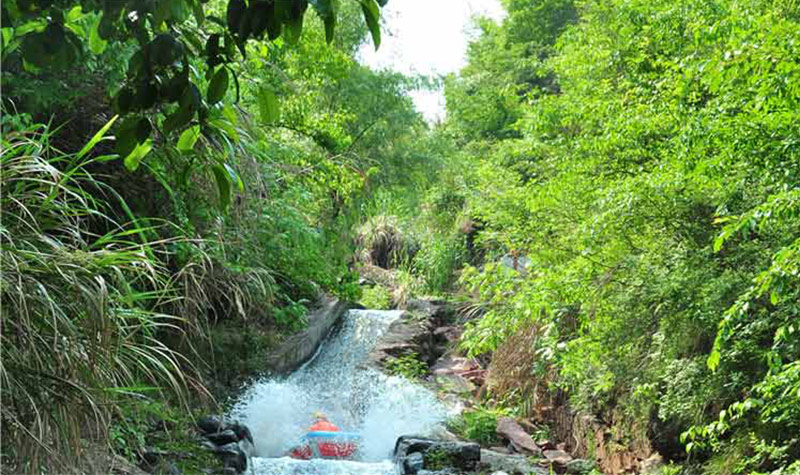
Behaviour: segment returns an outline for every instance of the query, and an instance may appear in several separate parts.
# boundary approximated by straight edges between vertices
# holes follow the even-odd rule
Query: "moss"
[[[424,467],[429,470],[440,470],[452,465],[451,456],[444,449],[438,448],[440,449],[430,449],[424,453]]]

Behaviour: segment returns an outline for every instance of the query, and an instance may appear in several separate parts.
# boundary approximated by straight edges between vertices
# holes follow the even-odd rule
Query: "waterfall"
[[[396,437],[405,434],[427,434],[446,418],[446,410],[428,389],[400,377],[388,376],[365,365],[369,353],[392,322],[402,315],[400,311],[350,310],[343,318],[343,322],[325,342],[312,360],[287,377],[263,379],[252,384],[234,405],[230,415],[248,425],[254,437],[255,452],[251,465],[253,475],[294,474],[325,475],[342,474],[387,475],[396,473],[391,459]],[[308,430],[315,411],[321,411],[343,431],[357,433],[362,437],[359,449],[352,460],[295,460],[286,456]]]

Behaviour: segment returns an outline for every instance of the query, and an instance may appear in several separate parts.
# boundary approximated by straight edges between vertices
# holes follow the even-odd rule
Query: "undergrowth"
[[[85,436],[103,439],[120,404],[145,392],[157,397],[185,400],[189,390],[202,390],[190,361],[157,338],[163,333],[182,334],[185,320],[161,311],[178,296],[169,273],[157,256],[166,255],[170,241],[156,238],[155,228],[136,221],[118,222],[107,213],[108,208],[95,197],[103,194],[113,201],[115,193],[87,168],[108,158],[102,155],[89,158],[89,151],[101,141],[106,129],[102,130],[80,152],[69,154],[53,149],[48,142],[52,132],[42,125],[18,129],[4,128],[2,158],[2,294],[2,363],[1,367],[4,462],[16,471],[26,472],[45,464],[69,470],[71,458],[80,454]]]

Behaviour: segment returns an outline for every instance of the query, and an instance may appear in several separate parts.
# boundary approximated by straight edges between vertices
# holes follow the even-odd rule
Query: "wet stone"
[[[238,423],[231,424],[231,429],[236,435],[238,441],[246,440],[253,444],[253,438],[251,432],[248,427],[242,424]]]
[[[197,424],[198,428],[203,434],[220,432],[226,428],[223,420],[220,416],[214,415],[209,415],[198,419]]]
[[[210,441],[219,446],[237,442],[241,439],[237,435],[233,430],[228,429],[221,432],[215,433],[210,433],[205,435]]]
[[[423,454],[419,452],[415,452],[405,457],[402,462],[403,467],[402,468],[404,474],[409,475],[416,475],[419,471],[423,469],[424,465],[424,459]]]

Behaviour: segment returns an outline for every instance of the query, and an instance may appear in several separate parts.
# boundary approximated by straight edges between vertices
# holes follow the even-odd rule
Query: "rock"
[[[450,354],[447,354],[437,360],[431,368],[431,373],[435,375],[456,374],[460,374],[469,371],[480,369],[480,364],[473,358],[468,358]]]
[[[408,311],[420,313],[430,320],[432,320],[435,326],[440,326],[445,323],[452,312],[446,301],[441,299],[412,299],[407,302],[406,307]]]
[[[166,464],[165,470],[162,473],[170,475],[182,475],[181,471],[174,462],[168,462],[167,466]]]
[[[540,475],[546,475],[550,472],[532,463],[528,456],[520,455],[514,455],[499,453],[492,450],[482,449],[480,466],[482,470],[507,473],[513,475],[527,475],[531,474]]]
[[[534,423],[527,419],[520,419],[516,421],[518,422],[518,424],[528,433],[530,434],[536,432],[538,428]]]
[[[566,471],[570,474],[583,475],[591,473],[596,467],[596,465],[594,461],[583,459],[574,459],[566,463]]]
[[[217,450],[217,446],[213,443],[207,439],[203,439],[200,443],[201,446],[206,449],[212,451],[212,452]]]
[[[487,370],[481,369],[475,369],[477,370],[468,371],[460,374],[462,377],[468,380],[475,385],[480,387],[484,385],[487,375]]]
[[[509,441],[517,452],[538,456],[542,456],[542,450],[538,447],[529,434],[524,431],[521,426],[512,419],[507,417],[503,417],[498,419],[497,427],[496,431],[499,436]]]
[[[440,392],[455,394],[460,396],[471,397],[475,390],[477,389],[475,385],[465,378],[457,374],[437,374],[439,375],[434,375],[433,380]]]
[[[505,447],[497,446],[494,447],[490,447],[489,450],[496,452],[500,454],[504,454],[507,455],[512,453]]]
[[[456,343],[460,338],[464,330],[459,327],[453,326],[442,326],[434,329],[433,333],[437,336],[444,338],[448,343]]]
[[[423,469],[430,470],[454,469],[458,471],[467,471],[474,470],[480,461],[480,447],[477,443],[449,442],[437,441],[432,439],[410,436],[401,436],[397,441],[394,453],[395,462],[402,470],[403,474],[417,472],[406,472],[406,459],[416,453],[420,453],[424,460]],[[413,467],[419,457],[415,456],[408,463]]]
[[[547,450],[543,451],[543,455],[548,461],[557,465],[565,466],[574,459],[571,456],[563,450],[556,449],[554,450]]]
[[[402,461],[402,470],[403,474],[412,475],[416,474],[423,469],[424,465],[424,458],[422,452],[414,452],[405,457]]]
[[[664,464],[663,458],[660,454],[656,453],[646,459],[640,462],[639,467],[640,473],[649,475],[659,473]]]
[[[495,472],[494,472],[490,475],[509,475],[508,473],[501,471],[497,471]]]
[[[410,314],[406,313],[399,319],[394,321],[378,342],[375,348],[371,353],[368,360],[371,365],[381,368],[389,358],[416,353],[424,361],[429,364],[436,360],[436,347],[431,331],[430,322],[424,319],[420,320],[411,318]]]
[[[120,456],[109,452],[107,447],[88,442],[85,450],[76,462],[75,473],[89,474],[130,475],[150,475],[146,471]]]
[[[216,445],[221,446],[232,443],[237,443],[240,439],[237,434],[237,433],[230,429],[229,429],[214,433],[209,433],[205,434],[205,437]]]
[[[197,420],[196,424],[198,428],[203,434],[219,432],[226,429],[226,425],[221,417],[217,415],[208,415]]]
[[[550,440],[544,439],[539,439],[541,440],[536,440],[535,443],[543,450],[551,450],[556,449],[556,446]]]
[[[253,439],[251,432],[247,426],[243,424],[239,423],[233,423],[230,428],[236,435],[239,441],[245,440],[249,441],[250,444],[254,444]]]
[[[224,467],[222,471],[222,475],[238,475],[238,474],[237,470],[233,467]]]
[[[222,462],[224,468],[234,468],[238,474],[246,471],[247,467],[247,456],[238,444],[234,442],[218,447],[215,452]]]

